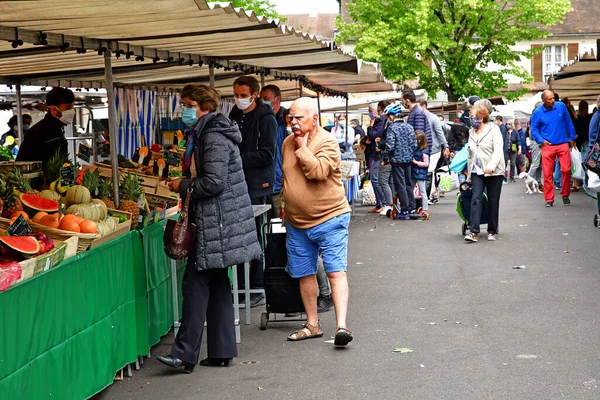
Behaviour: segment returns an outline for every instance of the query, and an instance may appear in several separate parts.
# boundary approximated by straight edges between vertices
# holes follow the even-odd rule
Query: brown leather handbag
[[[178,260],[186,258],[190,252],[193,252],[195,248],[196,234],[197,233],[195,224],[189,222],[189,205],[192,193],[192,189],[188,189],[184,203],[179,218],[176,220],[168,220],[166,226],[164,233],[164,249],[167,256],[173,259]]]

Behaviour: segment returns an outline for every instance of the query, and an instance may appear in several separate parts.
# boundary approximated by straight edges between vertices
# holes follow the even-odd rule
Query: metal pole
[[[348,146],[348,122],[349,106],[348,102],[349,100],[347,96],[346,96],[345,115],[345,129],[346,139],[345,137],[346,143],[346,149]],[[348,152],[348,149],[347,150]]]
[[[303,96],[303,86],[300,82],[298,83],[299,97],[301,97]]]
[[[110,142],[110,149],[112,168],[112,178],[114,185],[114,201],[117,208],[119,207],[119,182],[118,155],[118,148],[117,143],[118,141],[115,94],[114,96],[113,82],[112,63],[111,56],[112,52],[110,47],[104,52],[105,68],[105,86],[107,93],[109,113],[108,111],[109,127],[110,134],[109,138]]]
[[[213,64],[211,63],[209,66],[209,79],[210,85],[213,89],[215,86],[215,69]]]
[[[21,85],[21,81],[17,79],[16,86],[16,97],[17,105],[18,131],[19,147],[21,147],[23,140],[24,133],[23,130],[23,119],[22,114],[23,116],[22,104]]]
[[[321,93],[317,92],[317,102],[318,110],[319,120],[319,124],[321,124],[321,111],[320,98],[320,94]]]

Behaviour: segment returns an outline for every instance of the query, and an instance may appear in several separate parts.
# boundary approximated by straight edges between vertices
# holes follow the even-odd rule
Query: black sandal
[[[342,327],[337,330],[334,341],[334,345],[342,347],[345,346],[353,340],[353,335],[351,331],[345,328]]]

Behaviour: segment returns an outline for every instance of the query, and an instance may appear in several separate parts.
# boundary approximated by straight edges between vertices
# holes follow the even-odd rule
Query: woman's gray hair
[[[493,111],[493,106],[491,102],[487,99],[483,99],[476,101],[473,106],[475,107],[480,106],[487,108],[489,114],[491,114]]]

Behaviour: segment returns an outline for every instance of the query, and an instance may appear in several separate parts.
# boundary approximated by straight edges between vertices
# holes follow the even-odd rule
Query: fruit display
[[[2,210],[0,216],[4,218],[10,218],[15,212],[24,210],[22,204],[19,198],[14,194],[14,188],[5,182],[4,180],[0,179],[0,205]]]
[[[54,200],[48,199],[41,196],[30,194],[24,193],[20,195],[20,200],[26,210],[31,210],[34,212],[43,211],[49,213],[51,213],[59,211],[59,202]]]
[[[19,196],[24,193],[39,196],[40,192],[36,190],[32,189],[28,179],[24,176],[20,170],[15,168],[13,172],[8,175],[7,180],[7,184],[13,187],[16,195]]]
[[[45,254],[55,248],[55,244],[53,240],[49,238],[44,234],[39,232],[28,236],[0,236],[0,262],[11,261],[18,262]]]
[[[98,188],[98,197],[101,201],[105,203],[106,207],[109,209],[116,209],[116,206],[113,200],[114,184],[113,186],[112,180],[108,179],[103,179],[100,184]]]
[[[82,185],[76,185],[69,188],[66,193],[66,205],[69,206],[76,204],[85,204],[89,203],[91,199],[91,195],[90,190],[86,187]]]
[[[127,173],[127,175],[123,176],[120,186],[121,202],[120,200],[119,210],[131,213],[132,215],[132,229],[136,228],[140,212],[140,203],[145,203],[144,192],[140,185],[140,183],[137,175]]]

